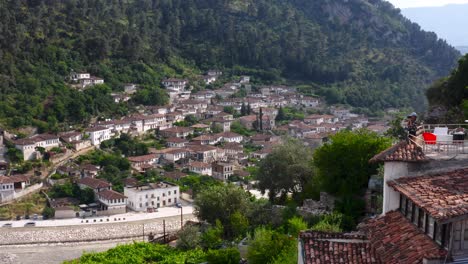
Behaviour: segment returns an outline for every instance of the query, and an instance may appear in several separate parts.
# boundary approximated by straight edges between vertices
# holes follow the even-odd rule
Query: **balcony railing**
[[[426,124],[422,125],[418,131],[418,137],[412,141],[421,147],[426,155],[447,155],[468,154],[468,141],[466,135],[466,131],[468,131],[468,123],[466,124]],[[446,134],[436,134],[434,139],[428,139],[428,137],[424,138],[424,133],[434,133],[438,128],[446,128]]]

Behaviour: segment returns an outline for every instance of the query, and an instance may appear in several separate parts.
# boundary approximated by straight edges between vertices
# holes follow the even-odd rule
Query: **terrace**
[[[457,157],[460,158],[468,158],[468,138],[467,134],[468,130],[468,123],[463,124],[425,124],[421,126],[416,140],[411,140],[422,148],[427,157],[436,159],[453,158]]]

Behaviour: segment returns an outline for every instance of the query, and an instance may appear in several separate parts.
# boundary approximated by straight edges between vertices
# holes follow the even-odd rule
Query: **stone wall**
[[[74,226],[31,228],[14,228],[2,230],[2,236],[0,236],[0,245],[38,244],[39,243],[54,243],[77,242],[95,241],[142,237],[143,235],[147,236],[151,231],[156,237],[163,234],[163,220],[159,219],[155,219],[147,222],[134,222],[107,224],[94,224]],[[166,220],[166,232],[171,232],[178,231],[181,227],[180,220]],[[197,218],[184,218],[184,224],[188,221],[197,221]]]

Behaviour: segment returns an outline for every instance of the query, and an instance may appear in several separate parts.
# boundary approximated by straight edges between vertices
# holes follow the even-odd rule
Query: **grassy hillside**
[[[313,1],[303,0],[143,0],[136,1],[98,0],[0,0],[0,121],[11,126],[37,125],[45,129],[56,128],[59,123],[81,123],[96,115],[124,115],[128,110],[126,105],[116,105],[109,97],[109,92],[121,89],[123,83],[130,82],[146,85],[145,95],[154,94],[154,104],[160,104],[166,101],[158,87],[161,79],[167,76],[194,76],[209,68],[220,68],[233,74],[251,74],[258,83],[287,82],[298,84],[314,84],[317,94],[325,96],[330,103],[344,103],[374,111],[388,107],[412,106],[421,109],[425,104],[424,89],[428,83],[448,73],[461,54],[437,38],[435,34],[421,31],[419,27],[404,18],[389,3],[379,0],[354,0],[350,1],[328,0]],[[83,93],[72,90],[66,86],[64,81],[71,70],[86,71],[106,79],[106,85]]]

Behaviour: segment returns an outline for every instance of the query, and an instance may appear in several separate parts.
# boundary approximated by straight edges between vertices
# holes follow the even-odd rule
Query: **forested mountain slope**
[[[450,75],[435,82],[427,91],[427,95],[430,105],[429,114],[426,121],[432,123],[444,123],[448,124],[463,123],[468,119],[468,55],[466,55],[458,62],[458,67],[453,70]]]
[[[299,83],[314,84],[319,94],[325,95],[330,102],[345,103],[374,110],[388,107],[411,106],[424,107],[424,89],[428,83],[448,73],[461,54],[437,38],[435,34],[421,31],[419,27],[404,18],[387,2],[379,0],[128,0],[0,0],[0,119],[13,126],[36,124],[41,120],[53,124],[64,121],[81,122],[100,113],[125,113],[125,107],[115,105],[107,95],[108,89],[92,89],[83,93],[69,89],[63,82],[71,70],[84,70],[104,78],[110,89],[118,90],[122,82],[132,82],[155,87],[164,76],[191,76],[209,68],[219,68],[239,74],[251,74],[260,82],[277,82],[283,80]]]

